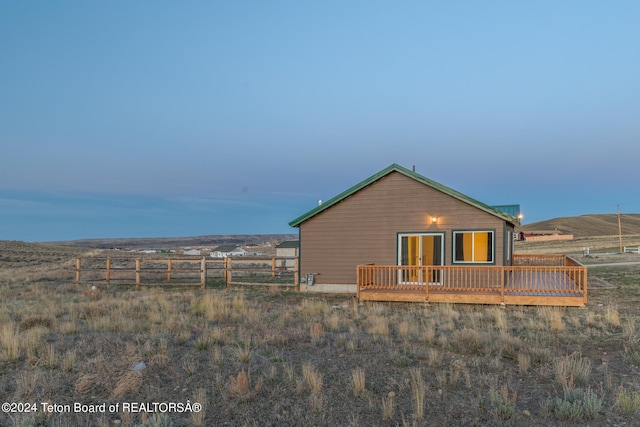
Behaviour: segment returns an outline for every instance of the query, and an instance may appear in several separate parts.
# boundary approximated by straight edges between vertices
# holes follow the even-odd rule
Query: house
[[[300,242],[297,240],[293,240],[289,241],[284,241],[276,245],[276,267],[285,267],[288,269],[293,269],[295,266],[295,260],[299,255],[299,250]]]
[[[510,262],[514,228],[519,223],[516,218],[396,164],[393,164],[290,222],[291,226],[299,228],[300,242],[300,277],[313,276],[313,291],[356,293],[356,266],[366,264],[397,265],[503,265]]]
[[[199,249],[195,249],[185,248],[183,251],[183,255],[201,255],[201,251]]]
[[[276,257],[297,257],[299,254],[300,241],[296,240],[292,240],[290,241],[284,241],[276,245]]]
[[[248,252],[242,248],[236,245],[222,245],[215,248],[210,254],[211,257],[216,258],[225,258],[229,256],[243,256],[248,255]]]
[[[452,276],[480,271],[491,271],[497,280],[482,278],[486,283],[475,280],[474,288],[489,292],[505,284],[498,277],[506,274],[504,269],[514,266],[514,229],[519,223],[518,219],[502,210],[490,206],[396,164],[388,167],[314,208],[290,222],[290,226],[298,228],[300,245],[299,271],[302,291],[357,293],[360,299],[425,301],[430,288],[434,286],[432,294],[445,289],[466,289],[460,285],[461,276]],[[504,303],[504,290],[497,290],[488,301]],[[363,291],[373,291],[364,296]],[[470,302],[461,297],[460,302]]]

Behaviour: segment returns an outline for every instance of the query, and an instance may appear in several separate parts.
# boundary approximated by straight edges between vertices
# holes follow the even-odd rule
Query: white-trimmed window
[[[453,263],[477,263],[490,264],[494,263],[495,255],[495,231],[453,231]]]

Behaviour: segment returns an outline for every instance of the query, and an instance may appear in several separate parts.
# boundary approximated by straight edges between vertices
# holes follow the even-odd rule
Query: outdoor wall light
[[[431,222],[434,224],[436,224],[438,220],[438,217],[434,216],[431,217]]]

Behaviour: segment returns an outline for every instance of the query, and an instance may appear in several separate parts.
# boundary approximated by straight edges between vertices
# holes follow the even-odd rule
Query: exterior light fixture
[[[431,221],[433,224],[437,223],[438,218],[434,216],[431,217]]]

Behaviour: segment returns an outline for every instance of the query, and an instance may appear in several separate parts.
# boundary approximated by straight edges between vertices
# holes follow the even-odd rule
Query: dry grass
[[[230,376],[227,390],[230,396],[243,402],[246,402],[253,399],[262,388],[263,383],[261,376],[252,386],[251,376],[251,372],[243,369],[235,376]]]
[[[584,384],[588,384],[592,369],[592,363],[589,358],[582,357],[579,353],[574,353],[570,355],[558,358],[554,362],[554,370],[556,379],[560,384],[565,385],[572,384],[574,380]]]
[[[617,409],[624,413],[629,414],[633,414],[637,413],[640,408],[640,391],[630,391],[620,385],[615,395],[615,405]]]
[[[355,395],[359,396],[364,395],[366,391],[366,380],[365,373],[364,369],[358,367],[352,370],[352,375]]]
[[[393,419],[395,411],[395,392],[392,391],[387,394],[387,396],[382,398],[382,417],[384,421],[390,421]]]
[[[413,418],[418,421],[424,420],[425,405],[426,403],[426,385],[420,368],[410,368],[409,372],[411,379],[411,390],[413,409]]]
[[[308,363],[304,363],[302,366],[302,374],[304,382],[309,389],[314,393],[318,394],[322,391],[323,385],[323,376],[312,364]]]
[[[165,421],[178,425],[447,425],[560,425],[567,422],[633,425],[637,416],[640,355],[640,342],[637,337],[640,268],[610,271],[607,280],[619,286],[613,290],[591,290],[589,305],[584,309],[479,306],[448,304],[360,304],[351,296],[312,296],[283,290],[210,288],[203,292],[190,288],[136,289],[123,286],[101,287],[99,299],[65,279],[25,282],[26,270],[15,276],[24,279],[5,280],[0,287],[0,368],[5,373],[1,380],[6,400],[51,402],[198,401],[206,409],[200,413],[168,414]],[[51,414],[46,420],[25,415],[23,425],[113,425],[116,417],[124,427],[149,424],[153,417],[131,413],[102,417],[94,415]],[[0,425],[15,425],[5,414],[0,414]],[[145,370],[135,372],[130,366],[144,360]]]

